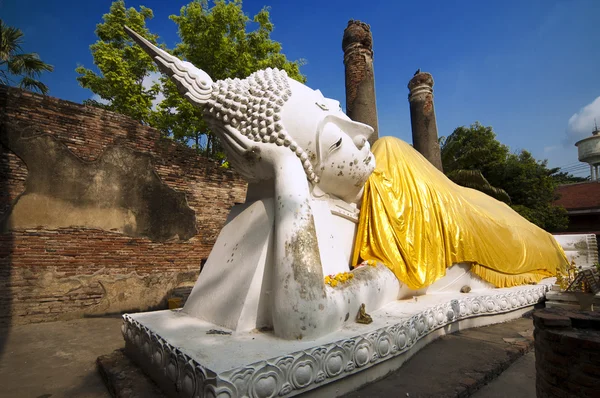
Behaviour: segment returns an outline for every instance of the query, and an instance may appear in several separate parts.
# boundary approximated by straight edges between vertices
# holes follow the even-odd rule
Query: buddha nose
[[[365,145],[367,141],[367,138],[363,135],[359,135],[361,134],[354,136],[353,141],[354,143],[359,150],[363,148]]]

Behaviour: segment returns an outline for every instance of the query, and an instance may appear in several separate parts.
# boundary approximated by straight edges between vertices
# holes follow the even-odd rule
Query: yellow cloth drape
[[[567,264],[566,254],[551,235],[523,218],[507,205],[481,192],[456,185],[408,144],[394,137],[383,137],[376,141],[372,150],[376,159],[376,168],[365,187],[352,263],[356,264],[361,260],[373,260],[381,262],[390,268],[401,282],[413,289],[421,288],[429,285],[444,275],[447,267],[460,262],[473,263],[472,272],[499,288],[540,281],[544,277],[555,276],[558,269],[563,269]]]

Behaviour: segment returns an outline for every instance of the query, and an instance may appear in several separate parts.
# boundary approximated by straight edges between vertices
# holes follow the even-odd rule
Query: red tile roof
[[[564,206],[567,210],[584,209],[596,209],[600,208],[600,182],[594,181],[596,182],[590,182],[562,185],[557,188],[559,199],[554,202],[554,204]]]

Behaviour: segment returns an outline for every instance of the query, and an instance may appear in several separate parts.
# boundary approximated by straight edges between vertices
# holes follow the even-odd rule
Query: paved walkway
[[[520,358],[496,379],[475,393],[472,397],[475,398],[521,398],[536,397],[536,392],[535,357],[535,353],[532,351]]]
[[[383,379],[346,396],[346,398],[391,397],[469,397],[497,377],[526,352],[532,348],[533,340],[533,324],[530,318],[521,318],[510,322],[478,328],[470,329],[440,338],[422,349],[399,369]],[[529,377],[523,378],[508,377],[490,386],[487,394],[479,397],[500,396],[525,398],[535,396],[535,362],[526,362],[526,366],[534,364],[525,370]],[[520,387],[524,391],[533,391],[533,395],[515,393]],[[507,395],[491,395],[495,390]]]
[[[111,398],[96,368],[96,357],[109,353],[124,346],[120,328],[122,322],[120,317],[109,317],[107,318],[87,318],[69,321],[14,326],[7,331],[3,331],[7,336],[0,358],[0,398],[57,398],[61,397],[78,398]]]
[[[469,330],[441,338],[430,344],[405,363],[403,367],[386,378],[346,396],[350,398],[369,397],[445,397],[470,396],[475,390],[481,388],[474,397],[535,397],[535,369],[533,353],[519,357],[531,347],[533,325],[530,319],[523,318],[507,323]],[[88,318],[70,321],[16,326],[7,331],[7,340],[0,357],[0,398],[11,397],[56,398],[60,397],[109,398],[108,393],[96,369],[95,361],[98,356],[110,353],[124,345],[120,330],[121,317],[102,318]],[[492,380],[509,366],[509,370]],[[510,366],[517,357],[521,358]]]

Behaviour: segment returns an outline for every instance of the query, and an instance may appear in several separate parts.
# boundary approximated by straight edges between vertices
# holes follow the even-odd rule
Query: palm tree
[[[19,87],[23,89],[36,90],[45,95],[48,91],[48,87],[36,79],[45,71],[53,71],[53,66],[41,61],[37,53],[22,53],[21,45],[23,41],[23,34],[21,30],[7,25],[0,18],[0,84],[13,85],[13,78],[20,76]]]

